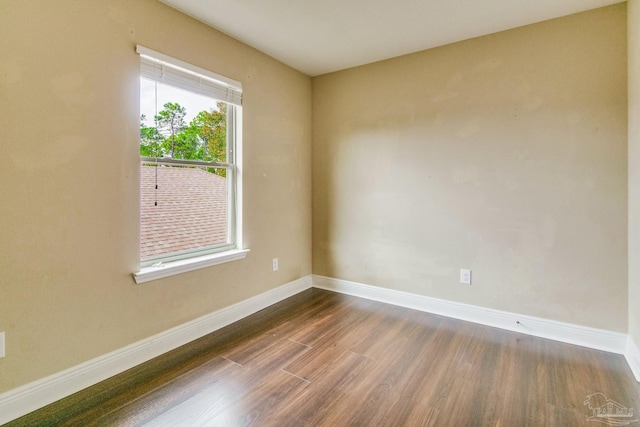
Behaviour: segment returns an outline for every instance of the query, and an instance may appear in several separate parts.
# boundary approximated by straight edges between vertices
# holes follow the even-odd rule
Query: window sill
[[[139,284],[191,271],[198,269],[241,259],[244,259],[249,251],[248,249],[237,249],[224,252],[211,254],[193,258],[170,262],[158,267],[152,266],[141,268],[139,272],[133,274],[135,282]]]

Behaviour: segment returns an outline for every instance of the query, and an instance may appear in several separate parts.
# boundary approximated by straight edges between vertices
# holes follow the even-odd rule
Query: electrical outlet
[[[4,358],[5,356],[5,332],[0,332],[0,358]]]
[[[467,269],[461,269],[460,272],[460,283],[463,284],[471,285],[471,270]]]
[[[278,258],[273,258],[272,263],[272,268],[274,272],[278,270],[279,266],[278,265]]]

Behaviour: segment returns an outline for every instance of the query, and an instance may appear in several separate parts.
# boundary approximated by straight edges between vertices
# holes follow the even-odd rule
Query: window
[[[141,58],[140,97],[140,194],[140,244],[141,270],[133,275],[138,283],[244,257],[247,251],[241,249],[239,232],[240,214],[238,195],[242,91],[239,83],[138,45],[137,50]]]

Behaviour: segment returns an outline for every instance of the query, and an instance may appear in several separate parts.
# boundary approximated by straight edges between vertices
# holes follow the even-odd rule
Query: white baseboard
[[[311,276],[307,276],[186,323],[66,370],[6,392],[0,395],[0,425],[6,423],[122,372],[217,330],[309,288],[313,285]]]
[[[635,377],[638,382],[640,382],[640,351],[637,346],[634,342],[631,336],[628,336],[627,350],[625,353],[625,357],[629,366]]]
[[[0,425],[6,423],[147,361],[228,325],[298,293],[313,287],[356,296],[472,322],[606,351],[624,355],[636,379],[640,382],[640,352],[632,339],[625,334],[490,309],[337,279],[314,275],[302,278],[199,318],[58,373],[0,394]]]
[[[620,354],[627,352],[627,334],[615,332],[524,315],[439,299],[337,279],[321,276],[313,275],[313,286],[319,288],[378,301],[471,322],[577,345]]]

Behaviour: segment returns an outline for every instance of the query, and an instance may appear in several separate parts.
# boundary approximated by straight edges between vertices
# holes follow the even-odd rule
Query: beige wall
[[[628,184],[629,218],[629,332],[636,345],[640,349],[640,0],[630,0],[627,2],[628,12],[628,81],[629,121],[628,148],[629,180]]]
[[[310,78],[154,0],[0,0],[0,139],[4,158],[0,173],[0,331],[6,331],[6,358],[0,360],[0,392],[70,367],[311,273],[311,83]],[[138,181],[138,92],[139,58],[134,50],[137,43],[237,80],[244,84],[244,243],[251,251],[246,259],[136,286],[130,274],[138,269],[139,196]],[[271,258],[279,256],[280,271],[271,273]]]
[[[313,273],[435,297],[621,332],[627,330],[627,149],[626,20],[625,3],[438,48],[313,79]],[[459,268],[473,269],[473,286],[459,285]]]

